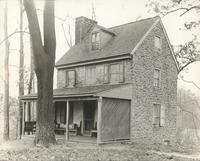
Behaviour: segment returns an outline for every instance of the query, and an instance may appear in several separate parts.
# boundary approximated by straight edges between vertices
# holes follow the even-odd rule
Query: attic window
[[[157,36],[155,36],[155,40],[154,44],[155,42],[155,46],[157,49],[161,49],[161,38]]]
[[[99,50],[100,48],[100,33],[96,32],[98,33],[93,33],[92,36],[92,50]]]

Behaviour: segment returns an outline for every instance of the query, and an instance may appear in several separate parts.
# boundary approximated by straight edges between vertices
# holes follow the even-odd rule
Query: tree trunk
[[[49,143],[55,143],[54,126],[54,118],[53,101],[52,103],[53,97],[53,73],[51,65],[50,64],[50,68],[48,64],[44,65],[44,71],[40,73],[37,73],[38,87],[38,98],[37,117],[37,129],[36,134],[35,143],[39,143],[46,146]]]
[[[20,32],[20,43],[19,60],[19,96],[25,95],[24,94],[24,54],[23,37],[23,32]],[[19,138],[21,138],[22,132],[22,116],[23,108],[23,104],[20,100],[19,103],[19,128],[18,132],[19,134]],[[23,0],[20,0],[19,4],[20,6],[20,31],[23,31],[23,7],[22,3],[23,5]]]
[[[5,77],[4,80],[4,124],[3,139],[6,140],[4,141],[9,140],[9,45],[10,45],[8,40],[6,40],[5,43],[5,49],[4,66]],[[9,36],[8,35],[7,26],[7,14],[8,10],[7,5],[7,1],[5,2],[4,17],[4,27],[5,37]]]
[[[37,78],[38,99],[37,108],[37,121],[36,130],[35,143],[40,144],[47,147],[51,143],[55,143],[54,124],[53,96],[53,79],[55,59],[55,53],[56,43],[55,32],[54,9],[54,0],[50,1],[46,0],[45,2],[44,15],[44,45],[43,45],[37,16],[35,6],[32,0],[24,0],[24,4],[29,24],[29,30],[30,32],[33,51],[34,63],[34,67]]]
[[[28,87],[28,94],[32,93],[34,90],[34,82],[33,84],[34,80],[34,70],[33,72],[34,67],[34,63],[33,60],[34,62],[33,58],[34,60],[33,55],[33,50],[31,44],[30,46],[30,73]],[[31,41],[31,36],[30,38],[30,43]]]

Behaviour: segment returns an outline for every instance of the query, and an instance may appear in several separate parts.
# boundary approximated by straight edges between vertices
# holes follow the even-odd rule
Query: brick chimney
[[[86,35],[95,24],[97,24],[97,22],[93,20],[89,19],[85,17],[81,16],[82,17],[77,17],[75,23],[75,44],[77,44],[81,42]]]

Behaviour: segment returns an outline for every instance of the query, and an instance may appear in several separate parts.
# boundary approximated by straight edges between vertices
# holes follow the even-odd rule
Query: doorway
[[[93,128],[94,129],[95,122],[96,118],[95,117],[95,113],[97,104],[96,101],[84,101],[83,109],[85,110],[83,110],[84,114],[84,133],[86,134],[90,134],[90,132]]]

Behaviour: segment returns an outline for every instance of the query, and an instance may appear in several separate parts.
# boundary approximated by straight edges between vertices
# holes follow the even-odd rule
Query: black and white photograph
[[[0,161],[200,161],[200,47],[200,0],[0,0]]]

